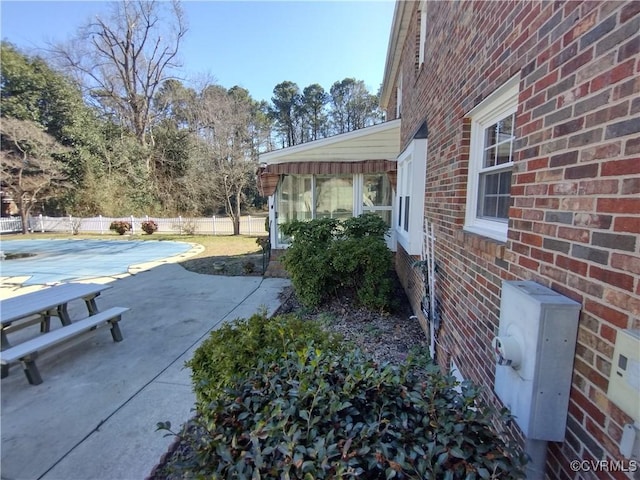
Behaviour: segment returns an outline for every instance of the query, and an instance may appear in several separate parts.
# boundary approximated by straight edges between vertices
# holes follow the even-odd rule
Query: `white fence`
[[[89,233],[109,233],[109,227],[112,221],[129,221],[132,226],[132,233],[140,233],[142,221],[153,220],[158,224],[158,233],[233,235],[233,223],[229,217],[180,217],[173,218],[139,217],[103,217],[103,216],[84,218],[70,216],[66,217],[50,217],[40,215],[29,219],[29,227],[32,232]],[[265,217],[255,216],[242,216],[240,222],[240,235],[266,235],[265,222]],[[20,217],[0,218],[0,233],[20,232],[22,228]]]
[[[2,217],[0,220],[0,233],[4,233],[19,232],[22,230],[21,217]]]

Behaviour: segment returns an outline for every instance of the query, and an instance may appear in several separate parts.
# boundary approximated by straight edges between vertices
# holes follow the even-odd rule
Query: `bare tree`
[[[224,205],[226,212],[233,221],[235,235],[239,234],[241,208],[245,200],[245,190],[255,175],[256,157],[254,141],[249,129],[252,122],[254,103],[247,90],[237,87],[227,90],[215,84],[202,91],[197,109],[198,123],[198,134],[204,145],[204,150],[199,164],[193,171],[198,177],[198,183],[201,187],[201,198],[212,205]]]
[[[19,209],[22,220],[22,230],[25,234],[28,229],[28,218],[34,206],[38,203],[55,197],[61,188],[65,186],[67,177],[60,165],[54,158],[55,153],[61,153],[65,150],[52,136],[48,134],[37,124],[33,122],[11,118],[3,118],[0,124],[1,142],[2,148],[0,152],[2,167],[0,174],[0,181],[2,188],[11,194]]]
[[[79,31],[78,37],[68,44],[54,47],[53,55],[62,66],[74,72],[98,106],[117,122],[131,130],[140,144],[144,146],[152,145],[153,139],[150,130],[153,118],[152,103],[155,94],[160,85],[169,78],[172,70],[180,66],[177,57],[181,41],[187,30],[186,23],[180,3],[176,0],[165,2],[137,0],[133,1],[126,0],[112,4],[113,9],[109,18],[98,17]],[[146,166],[149,172],[153,166],[149,157]]]

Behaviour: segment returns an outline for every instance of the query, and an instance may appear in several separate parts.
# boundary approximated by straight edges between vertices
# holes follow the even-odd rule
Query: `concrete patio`
[[[190,371],[183,366],[199,343],[224,322],[249,316],[264,307],[271,314],[280,305],[278,294],[290,281],[276,278],[211,276],[191,273],[174,262],[132,271],[137,273],[116,280],[108,279],[113,287],[96,299],[100,310],[119,305],[130,308],[120,323],[124,340],[114,344],[107,328],[100,328],[87,339],[72,345],[62,352],[56,350],[39,358],[37,363],[44,382],[36,386],[29,385],[20,367],[15,365],[1,384],[1,477],[6,480],[31,479],[87,480],[92,479],[116,480],[143,479],[149,474],[174,439],[156,431],[156,422],[169,421],[177,428],[191,416],[195,398],[191,388]],[[68,305],[71,316],[84,314],[85,305]]]

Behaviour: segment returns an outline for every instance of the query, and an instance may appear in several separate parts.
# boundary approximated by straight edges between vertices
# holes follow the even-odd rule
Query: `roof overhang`
[[[400,143],[400,120],[398,119],[334,136],[265,153],[259,155],[259,163],[268,165],[280,163],[322,161],[330,161],[341,162],[371,160],[395,160],[399,153]]]
[[[339,135],[262,154],[259,157],[258,184],[262,194],[265,196],[272,195],[282,174],[318,174],[331,175],[369,173],[388,173],[396,170],[396,159],[400,152],[400,121],[399,119]]]
[[[386,111],[391,98],[393,85],[399,69],[402,50],[407,34],[410,21],[411,12],[414,2],[403,0],[398,0],[395,7],[388,47],[380,98],[380,105],[382,109]]]

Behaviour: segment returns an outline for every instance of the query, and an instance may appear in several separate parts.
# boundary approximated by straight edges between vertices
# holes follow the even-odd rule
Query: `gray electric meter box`
[[[504,281],[502,290],[498,336],[493,341],[493,348],[496,358],[495,392],[515,418],[516,422],[527,438],[550,441],[563,441],[564,439],[579,318],[580,304],[550,289],[532,281]]]

